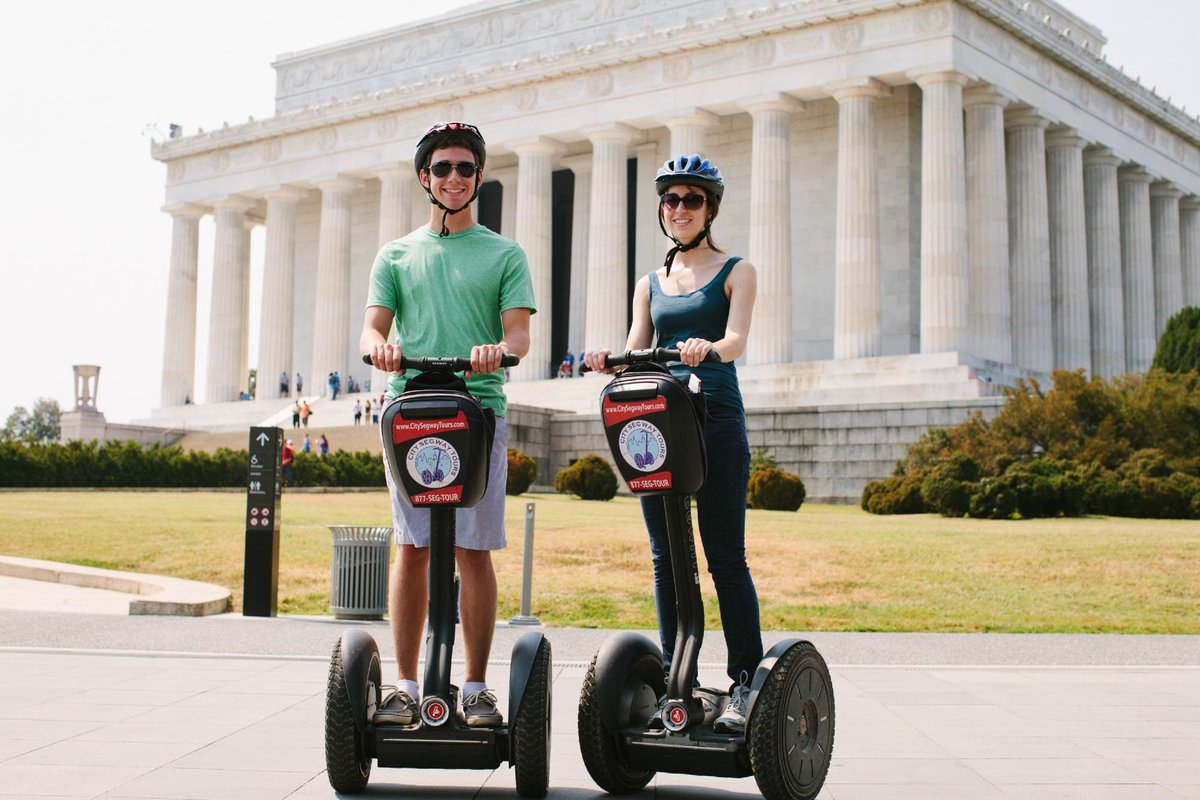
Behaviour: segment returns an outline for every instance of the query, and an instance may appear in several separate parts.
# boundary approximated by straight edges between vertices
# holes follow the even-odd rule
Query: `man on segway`
[[[526,255],[518,244],[476,223],[471,206],[481,185],[486,153],[485,142],[477,127],[457,121],[433,125],[418,141],[413,166],[432,203],[429,224],[382,247],[373,265],[360,345],[375,368],[391,373],[388,399],[402,393],[408,380],[400,366],[401,356],[419,357],[469,353],[471,365],[467,382],[470,393],[496,416],[487,492],[475,507],[457,509],[455,556],[461,576],[460,610],[466,665],[461,715],[470,727],[495,727],[503,723],[494,692],[487,687],[486,674],[497,613],[497,583],[490,552],[506,546],[504,518],[508,434],[504,419],[506,402],[500,370],[503,355],[525,356],[529,348],[529,322],[536,305]],[[418,661],[427,606],[430,532],[428,511],[411,508],[388,470],[386,474],[391,495],[398,556],[392,566],[389,611],[399,670],[395,690],[374,714],[376,724],[410,725],[419,715]],[[387,341],[394,320],[403,346]]]

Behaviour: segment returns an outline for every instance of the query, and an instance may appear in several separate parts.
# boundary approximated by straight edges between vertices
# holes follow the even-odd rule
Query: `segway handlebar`
[[[400,369],[412,369],[423,371],[457,372],[471,369],[471,362],[469,358],[447,357],[431,357],[411,358],[407,356],[402,356],[400,362]],[[502,357],[500,367],[516,367],[520,362],[520,358],[513,354],[507,354]],[[363,354],[362,359],[365,364],[372,365],[372,360],[370,354]]]
[[[620,354],[610,354],[605,357],[605,367],[627,366],[637,363],[653,362],[663,364],[674,361],[681,361],[680,349],[670,348],[651,348],[638,350],[630,350]],[[716,351],[710,351],[703,361],[720,363],[722,359]],[[580,369],[581,373],[591,371],[585,364]]]

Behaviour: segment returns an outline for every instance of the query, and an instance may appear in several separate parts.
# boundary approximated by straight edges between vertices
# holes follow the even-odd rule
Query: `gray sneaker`
[[[373,718],[375,724],[411,725],[416,717],[417,713],[417,702],[408,693],[401,690],[395,690],[376,711]]]
[[[747,709],[750,690],[748,686],[740,685],[732,690],[729,702],[725,710],[714,722],[714,730],[718,732],[735,733],[741,733],[745,731]]]
[[[466,724],[470,727],[498,727],[502,722],[502,717],[497,708],[497,697],[491,689],[484,689],[465,698],[462,703],[463,712]]]

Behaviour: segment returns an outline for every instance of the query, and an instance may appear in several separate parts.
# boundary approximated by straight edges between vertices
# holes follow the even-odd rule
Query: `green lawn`
[[[1200,522],[1109,518],[1013,521],[946,519],[930,515],[876,517],[851,507],[806,505],[797,513],[748,511],[748,558],[758,586],[765,629],[803,630],[1200,633]],[[107,492],[0,492],[0,553],[191,578],[228,586],[241,603],[245,498],[237,493]],[[550,625],[650,628],[655,624],[648,549],[637,503],[627,497],[600,504],[551,494],[509,498],[508,549],[496,554],[502,620],[519,612],[525,502],[537,503],[533,613]],[[283,498],[279,603],[281,613],[328,614],[331,544],[327,524],[389,524],[389,502],[381,493],[295,494]],[[708,628],[720,627],[715,596],[704,575]]]

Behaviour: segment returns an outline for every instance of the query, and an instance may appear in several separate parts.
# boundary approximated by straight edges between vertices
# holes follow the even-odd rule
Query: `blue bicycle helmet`
[[[711,210],[703,230],[690,242],[681,242],[668,232],[664,224],[661,211],[658,218],[660,230],[676,244],[668,251],[664,264],[668,277],[675,257],[678,253],[692,250],[706,240],[713,246],[710,234],[710,228],[723,195],[724,182],[719,169],[710,161],[697,154],[687,155],[682,154],[665,162],[656,173],[655,187],[660,198],[672,185],[687,185],[702,189],[709,199]]]
[[[708,160],[697,154],[687,155],[683,154],[668,160],[656,172],[655,185],[657,192],[660,196],[665,193],[669,186],[682,184],[696,186],[706,190],[718,204],[724,192],[724,182],[718,167]]]

